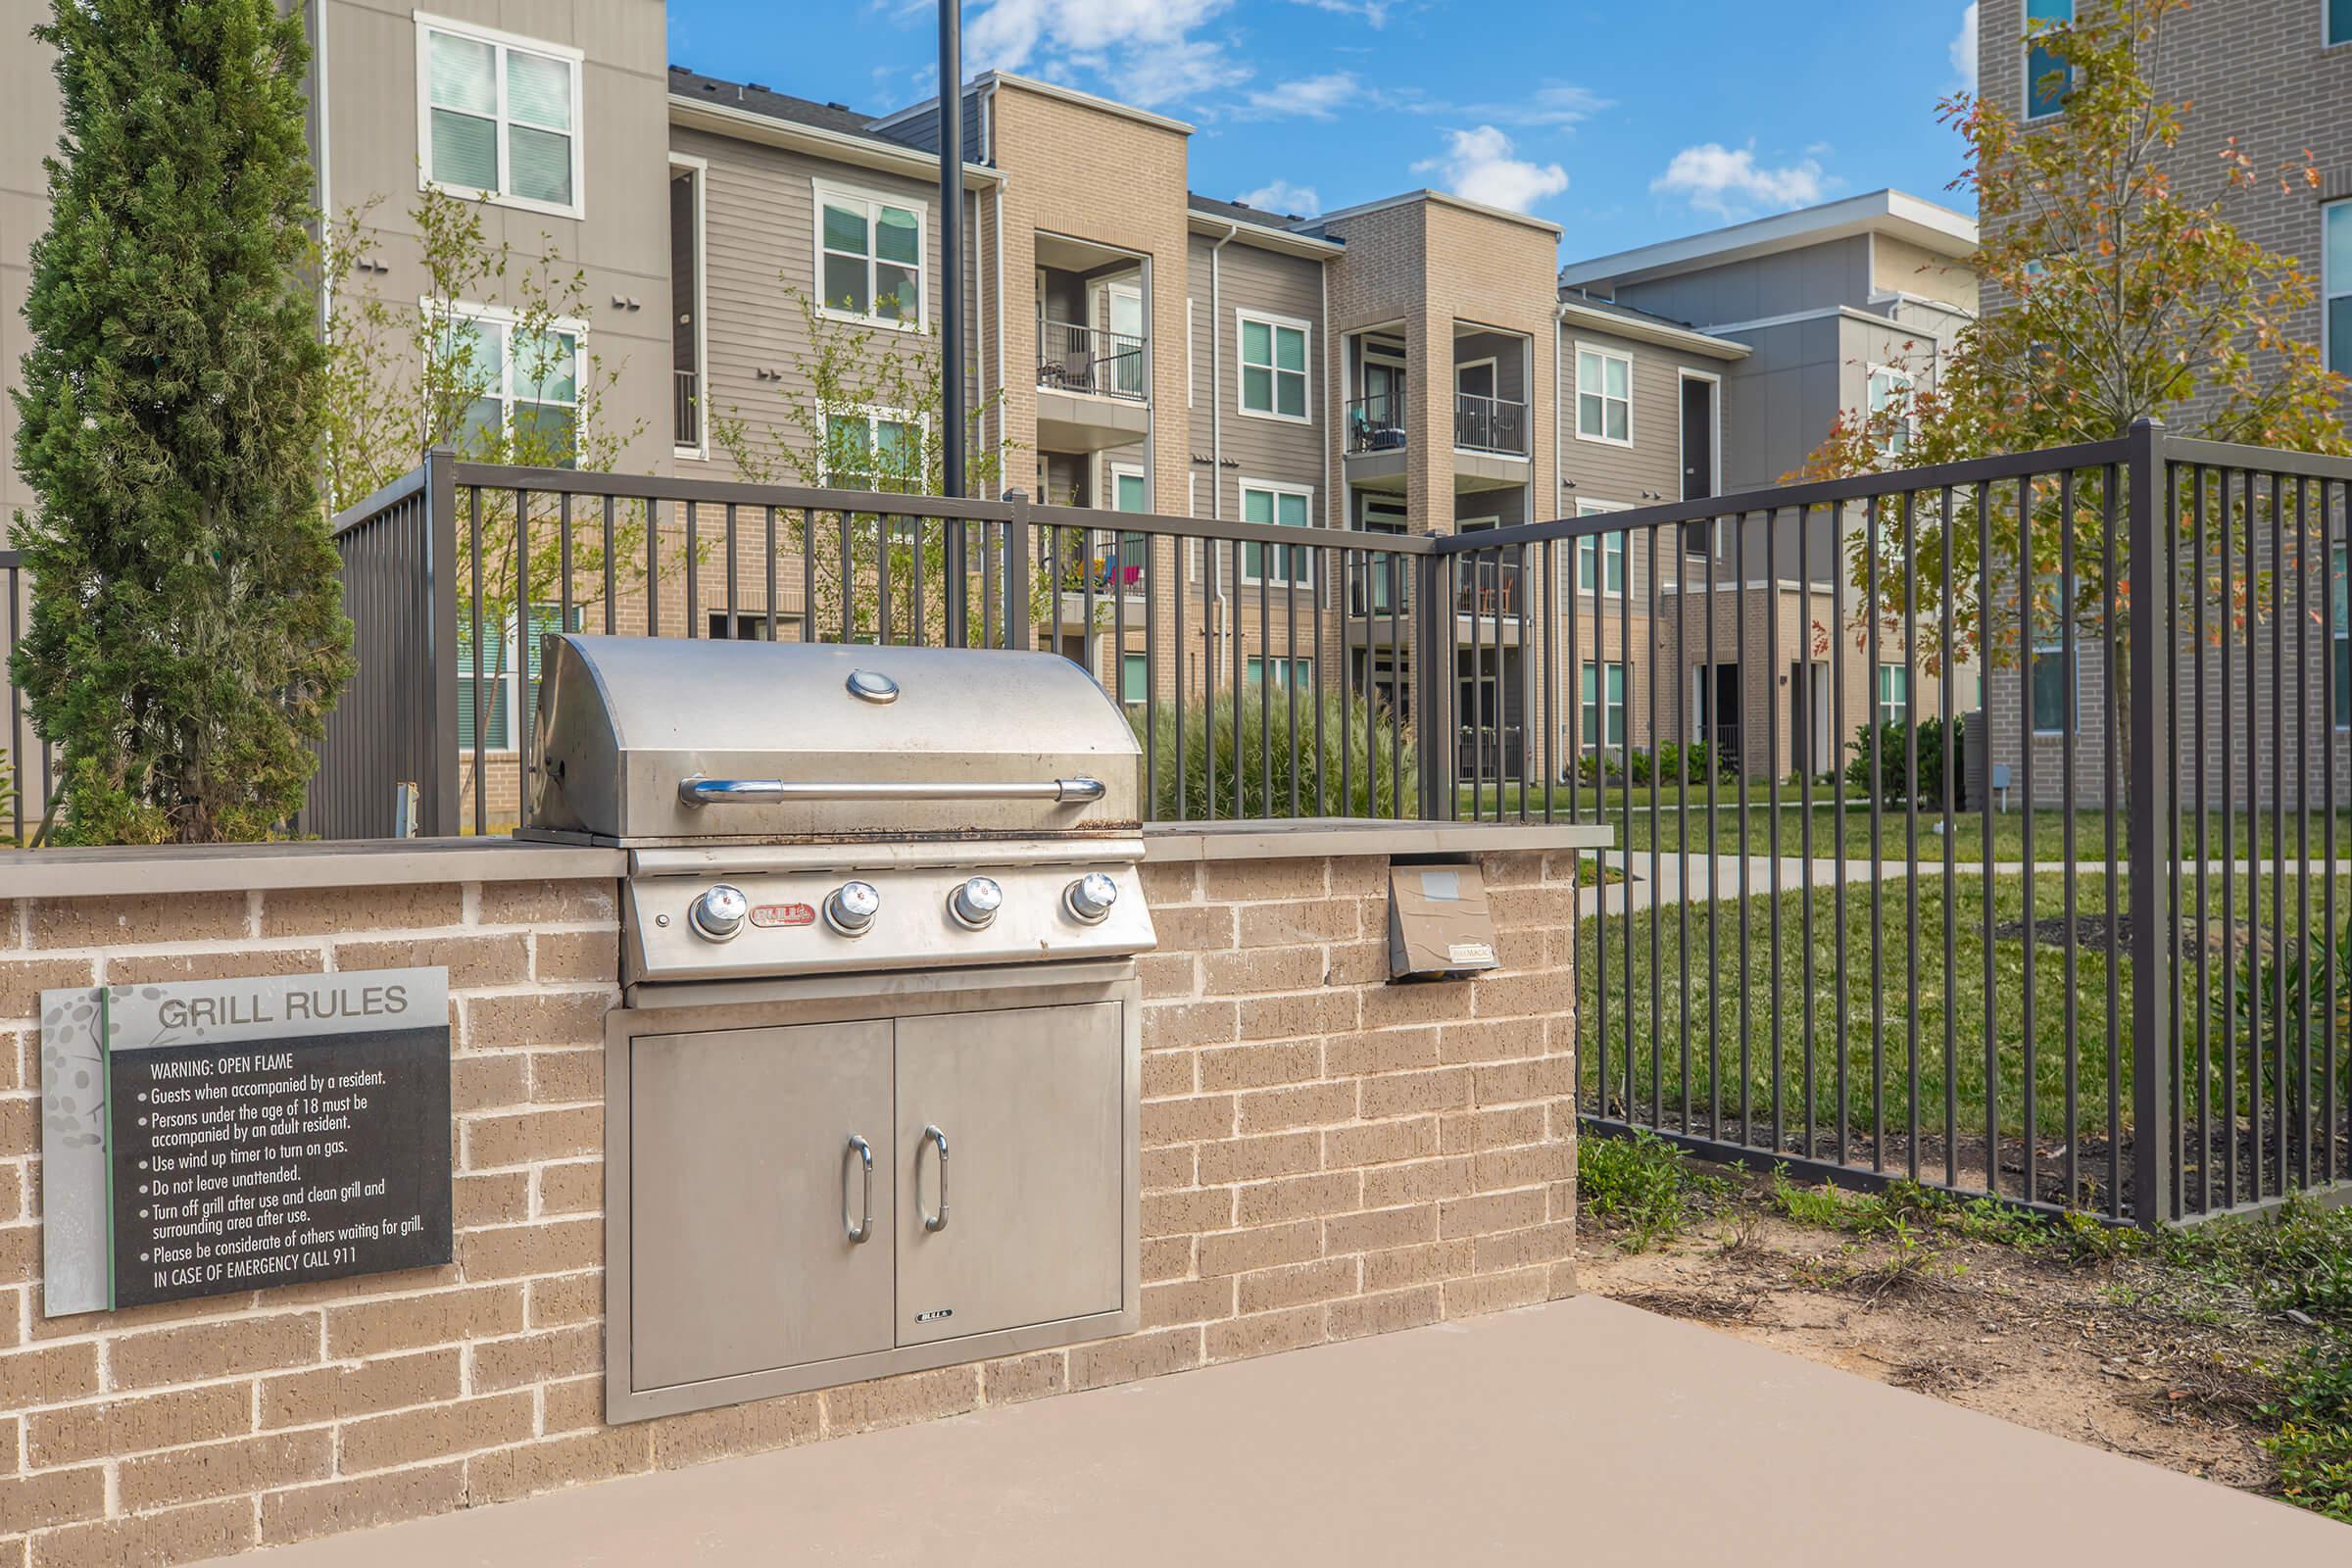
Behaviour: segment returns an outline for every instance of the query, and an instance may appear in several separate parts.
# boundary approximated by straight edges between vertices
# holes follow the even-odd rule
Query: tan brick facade
[[[0,1564],[173,1563],[514,1497],[564,1485],[674,1466],[1559,1297],[1573,1286],[1573,855],[1486,857],[1506,970],[1475,983],[1385,985],[1386,858],[1322,858],[1148,864],[1162,948],[1144,959],[1143,1329],[1135,1336],[621,1427],[603,1424],[603,1034],[615,994],[615,893],[610,882],[494,882],[0,902]],[[40,1307],[38,993],[46,987],[446,963],[452,996],[456,1262],[442,1268],[51,1320]]]

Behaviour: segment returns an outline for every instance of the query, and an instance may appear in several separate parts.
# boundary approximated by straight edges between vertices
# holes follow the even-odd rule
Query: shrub
[[[1416,755],[1412,731],[1396,723],[1385,703],[1327,690],[1297,693],[1297,732],[1292,731],[1292,693],[1279,686],[1263,692],[1255,681],[1243,688],[1238,718],[1231,699],[1218,701],[1205,714],[1198,705],[1187,705],[1180,774],[1175,705],[1158,704],[1156,723],[1148,728],[1144,707],[1130,707],[1130,719],[1148,748],[1154,773],[1151,792],[1151,816],[1158,820],[1233,817],[1238,754],[1243,816],[1289,816],[1295,780],[1300,814],[1317,813],[1319,781],[1323,814],[1381,818],[1418,813]]]
[[[1852,756],[1844,770],[1847,786],[1867,800],[1872,784],[1871,744],[1875,732],[1880,749],[1879,780],[1881,800],[1890,804],[1914,798],[1908,775],[1911,727],[1901,723],[1860,726],[1848,748]],[[1939,717],[1921,720],[1917,726],[1919,788],[1917,797],[1923,804],[1942,801],[1947,752],[1944,725]]]
[[[1694,1218],[1697,1205],[1728,1191],[1726,1180],[1694,1169],[1687,1153],[1646,1131],[1628,1138],[1589,1136],[1578,1139],[1578,1198],[1584,1211],[1608,1229],[1624,1231],[1618,1244],[1627,1250],[1638,1252],[1681,1233]]]

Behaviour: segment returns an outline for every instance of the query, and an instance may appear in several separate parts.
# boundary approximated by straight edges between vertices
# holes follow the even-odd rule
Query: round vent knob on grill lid
[[[1118,898],[1118,885],[1109,875],[1099,871],[1089,873],[1070,884],[1065,891],[1064,902],[1068,912],[1081,922],[1091,924],[1099,923],[1106,917]]]
[[[839,934],[852,937],[862,935],[871,925],[879,909],[881,901],[878,891],[869,883],[854,880],[845,883],[828,896],[824,906],[824,914],[828,925]]]
[[[740,931],[749,911],[748,897],[733,885],[719,884],[707,890],[694,901],[689,911],[690,922],[699,934],[709,940],[723,941],[733,938]]]
[[[968,929],[981,929],[992,922],[1002,906],[1003,900],[1002,887],[993,879],[985,876],[973,876],[958,886],[951,896],[949,906],[952,918]]]

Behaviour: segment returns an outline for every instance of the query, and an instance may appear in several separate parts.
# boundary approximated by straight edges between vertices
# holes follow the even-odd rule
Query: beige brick
[[[1325,1341],[1327,1307],[1319,1303],[1252,1315],[1208,1325],[1204,1331],[1206,1358],[1214,1363],[1314,1346]]]
[[[1146,1238],[1175,1235],[1196,1235],[1229,1228],[1233,1223],[1234,1199],[1232,1189],[1189,1190],[1145,1195],[1141,1200],[1141,1235]]]
[[[1147,1192],[1158,1192],[1195,1186],[1197,1164],[1196,1146],[1180,1145],[1143,1151],[1142,1159],[1142,1189]]]
[[[316,1313],[284,1313],[190,1325],[124,1336],[112,1344],[109,1360],[110,1382],[115,1389],[134,1389],[162,1384],[190,1382],[312,1364],[320,1359],[320,1316]]]
[[[1364,1205],[1368,1207],[1394,1207],[1434,1199],[1461,1196],[1471,1191],[1472,1163],[1468,1158],[1456,1156],[1374,1167],[1364,1172]]]
[[[453,1347],[348,1365],[334,1365],[260,1380],[260,1424],[264,1429],[306,1425],[452,1399],[461,1394],[461,1352]]]
[[[528,1099],[528,1054],[519,1053],[458,1055],[452,1061],[452,1110],[458,1114],[485,1108],[519,1105]]]
[[[607,1384],[601,1374],[547,1384],[541,1388],[541,1434],[548,1435],[603,1426]]]
[[[1366,988],[1386,983],[1390,977],[1390,954],[1385,935],[1373,940],[1338,941],[1326,950],[1329,957],[1328,984]]]
[[[412,939],[343,942],[334,949],[338,970],[358,971],[417,966],[447,966],[451,988],[517,984],[530,977],[529,939],[518,933],[479,935],[443,935]]]
[[[26,1452],[32,1466],[45,1467],[172,1447],[204,1440],[242,1435],[251,1429],[252,1385],[241,1382],[217,1384],[139,1396],[34,1411],[24,1418]]]
[[[603,1106],[593,1105],[466,1118],[463,1124],[464,1163],[466,1169],[485,1170],[601,1152],[603,1145]]]
[[[523,1328],[523,1292],[519,1286],[512,1284],[442,1292],[355,1304],[329,1310],[327,1322],[327,1354],[339,1360],[373,1356],[396,1350],[517,1332]]]
[[[1323,1232],[1319,1221],[1305,1220],[1201,1237],[1200,1241],[1200,1272],[1203,1277],[1241,1273],[1321,1256]]]
[[[1141,1278],[1146,1284],[1186,1277],[1191,1274],[1197,1239],[1189,1234],[1143,1240],[1140,1250]]]
[[[339,1468],[345,1475],[389,1468],[524,1441],[533,1434],[536,1399],[531,1390],[516,1391],[350,1421],[341,1426]]]
[[[1322,1047],[1315,1041],[1263,1043],[1204,1049],[1198,1054],[1200,1088],[1214,1093],[1301,1083],[1317,1078],[1322,1070]]]
[[[1367,1295],[1437,1282],[1471,1273],[1475,1245],[1469,1238],[1366,1253],[1362,1259],[1362,1289]]]
[[[1396,984],[1368,989],[1361,993],[1361,1028],[1375,1030],[1400,1026],[1440,1024],[1471,1016],[1470,1002],[1465,985],[1450,982]]]
[[[1321,897],[1329,891],[1329,861],[1317,856],[1291,858],[1213,861],[1204,863],[1201,884],[1204,899],[1211,904]]]
[[[1186,953],[1142,955],[1138,960],[1138,972],[1143,996],[1149,1001],[1195,998],[1200,991],[1200,966],[1198,958]]]
[[[1573,1057],[1558,1055],[1542,1055],[1523,1060],[1481,1065],[1473,1069],[1473,1096],[1476,1105],[1488,1107],[1572,1096],[1576,1088]]]
[[[1535,1304],[1549,1298],[1549,1269],[1543,1265],[1514,1272],[1453,1279],[1444,1283],[1444,1316],[1453,1318]]]
[[[1546,1213],[1545,1194],[1540,1189],[1523,1190],[1457,1199],[1441,1204],[1440,1235],[1446,1239],[1480,1236],[1544,1223]]]
[[[1544,1020],[1538,1017],[1445,1024],[1440,1030],[1441,1060],[1447,1064],[1487,1062],[1542,1055],[1545,1046]]]
[[[1229,1138],[1234,1135],[1236,1108],[1234,1097],[1227,1095],[1146,1102],[1141,1109],[1142,1144],[1145,1148]]]
[[[1495,976],[1474,982],[1473,1001],[1478,1017],[1547,1016],[1564,1012],[1574,1005],[1575,998],[1569,976],[1562,970]]]
[[[1324,1132],[1324,1164],[1331,1168],[1371,1166],[1435,1155],[1439,1151],[1439,1121],[1435,1115],[1332,1128]]]
[[[1244,1134],[1266,1134],[1290,1129],[1323,1127],[1353,1120],[1356,1112],[1356,1087],[1346,1083],[1316,1083],[1247,1092],[1238,1097],[1238,1124]]]
[[[568,882],[485,882],[478,890],[476,919],[482,926],[616,923],[617,911],[611,882],[572,881]]]
[[[1575,1239],[1573,1221],[1559,1221],[1477,1238],[1474,1271],[1483,1274],[1506,1272],[1561,1261],[1573,1254]]]
[[[1357,1083],[1360,1114],[1367,1119],[1405,1115],[1421,1115],[1469,1105],[1473,1079],[1466,1068],[1451,1067],[1364,1078]]]
[[[180,894],[165,900],[143,895],[27,901],[27,921],[31,947],[37,948],[115,948],[128,945],[243,940],[249,933],[247,894],[235,892]]]
[[[453,1222],[458,1231],[489,1226],[520,1223],[530,1218],[530,1171],[513,1170],[482,1175],[459,1175],[453,1179]]]
[[[1161,952],[1192,955],[1226,951],[1234,947],[1235,915],[1232,906],[1224,905],[1162,905],[1154,901],[1152,910]]]
[[[1353,1293],[1358,1288],[1359,1268],[1354,1257],[1332,1257],[1241,1275],[1237,1279],[1237,1310],[1244,1315],[1325,1300]]]
[[[384,887],[271,890],[263,896],[262,935],[269,936],[337,935],[386,929],[413,929],[458,924],[462,916],[463,889],[453,884],[422,884]]]
[[[1145,1004],[1141,1035],[1142,1046],[1146,1052],[1231,1043],[1238,1038],[1238,1004],[1232,1002],[1163,1002]]]
[[[1056,1349],[986,1362],[981,1367],[986,1403],[993,1405],[1015,1403],[1062,1392],[1068,1388],[1068,1351]]]
[[[537,1051],[528,1054],[531,1101],[543,1103],[602,1102],[605,1095],[606,1053],[602,1048],[583,1050]]]
[[[1333,1217],[1324,1221],[1324,1251],[1332,1255],[1386,1250],[1438,1240],[1439,1208],[1434,1202]]]
[[[1313,947],[1247,948],[1238,951],[1210,953],[1201,957],[1201,982],[1208,996],[1222,996],[1305,991],[1323,986],[1327,966],[1322,949]]]
[[[1238,907],[1237,911],[1237,946],[1246,950],[1352,941],[1363,934],[1358,903],[1352,899],[1316,899]]]
[[[40,1152],[39,1100],[29,1095],[0,1097],[0,1158],[12,1159],[37,1155]],[[12,1245],[7,1253],[11,1265],[5,1277],[11,1283],[21,1283],[33,1277],[30,1270],[19,1274],[14,1265],[26,1255],[24,1245],[28,1238],[21,1236],[7,1239]]]
[[[1429,1025],[1379,1030],[1332,1038],[1324,1044],[1326,1070],[1332,1078],[1360,1077],[1439,1066],[1438,1029]]]
[[[1198,1086],[1196,1073],[1197,1053],[1189,1050],[1164,1050],[1145,1054],[1142,1064],[1141,1093],[1147,1102],[1193,1096]]]
[[[1332,1302],[1329,1309],[1329,1335],[1334,1341],[1426,1325],[1440,1320],[1444,1313],[1443,1287],[1427,1285],[1379,1295],[1368,1295]]]
[[[1477,1191],[1488,1192],[1565,1181],[1575,1174],[1575,1149],[1572,1140],[1548,1139],[1543,1143],[1483,1152],[1473,1156],[1473,1186]]]
[[[603,1040],[605,1018],[614,1000],[609,988],[585,990],[543,990],[520,994],[480,996],[465,999],[466,1046],[475,1051],[511,1047],[590,1046]]]
[[[464,1504],[464,1464],[453,1461],[355,1479],[340,1480],[267,1494],[261,1499],[261,1540],[264,1544],[285,1544],[336,1533],[375,1527],[449,1512]]]
[[[1464,1153],[1511,1146],[1543,1143],[1549,1135],[1549,1116],[1545,1105],[1527,1105],[1494,1109],[1465,1111],[1445,1115],[1441,1122],[1441,1146],[1448,1153]]]
[[[1196,861],[1148,861],[1139,868],[1143,889],[1156,920],[1164,918],[1162,906],[1188,904],[1200,897],[1200,863]]]
[[[333,1468],[334,1437],[326,1428],[270,1434],[177,1449],[121,1462],[118,1485],[121,1506],[133,1513],[208,1498],[239,1496],[303,1482],[325,1479]]]
[[[528,1284],[527,1314],[529,1325],[534,1328],[550,1327],[601,1318],[604,1307],[604,1278],[600,1271],[564,1277],[534,1279]]]
[[[653,1424],[653,1463],[659,1468],[668,1469],[732,1456],[791,1446],[817,1438],[821,1425],[820,1396],[806,1394],[672,1417]]]
[[[1248,1228],[1281,1221],[1351,1211],[1360,1206],[1362,1180],[1360,1173],[1345,1171],[1282,1179],[1238,1189],[1237,1224]]]
[[[599,1217],[466,1232],[459,1241],[460,1260],[467,1279],[492,1280],[521,1275],[567,1273],[599,1266],[602,1261],[603,1224]]]
[[[476,1454],[466,1461],[468,1505],[507,1500],[571,1485],[605,1480],[651,1469],[654,1433],[646,1426],[638,1424],[577,1434]]]
[[[0,1536],[101,1517],[106,1510],[106,1480],[104,1466],[88,1467],[0,1478]]]
[[[1315,1171],[1321,1163],[1321,1136],[1311,1130],[1271,1136],[1207,1143],[1197,1145],[1199,1183],[1207,1187]]]
[[[1175,1282],[1149,1287],[1144,1290],[1142,1324],[1148,1330],[1179,1324],[1203,1322],[1232,1315],[1235,1309],[1235,1289],[1232,1277]]]
[[[584,1213],[601,1211],[604,1198],[605,1164],[599,1159],[577,1161],[542,1166],[534,1174],[538,1195],[538,1211],[543,1214]]]
[[[1285,995],[1244,998],[1238,1004],[1237,1030],[1234,1038],[1242,1041],[1292,1040],[1355,1030],[1359,1016],[1359,993],[1351,989],[1329,989]]]
[[[822,1394],[826,1434],[835,1435],[893,1426],[963,1412],[976,1406],[980,1397],[978,1368],[968,1365],[902,1375],[827,1390]]]
[[[1070,1351],[1069,1386],[1074,1390],[1096,1388],[1182,1370],[1199,1365],[1201,1359],[1201,1329],[1188,1326],[1147,1333],[1077,1347]]]
[[[544,981],[570,982],[612,982],[618,979],[619,937],[615,930],[538,932],[532,939],[534,978]]]
[[[1480,858],[1482,879],[1490,894],[1501,889],[1541,886],[1545,879],[1545,853],[1538,852],[1490,853]]]
[[[468,1389],[478,1394],[559,1380],[594,1372],[602,1367],[602,1327],[598,1324],[583,1324],[498,1340],[474,1341],[468,1348],[469,1368]]]
[[[256,1509],[249,1498],[227,1498],[128,1518],[76,1525],[39,1535],[31,1541],[30,1568],[172,1568],[175,1565],[227,1555],[256,1544]]]
[[[0,957],[0,1018],[36,1020],[40,1012],[40,995],[44,990],[93,987],[96,983],[94,962],[87,958]]]

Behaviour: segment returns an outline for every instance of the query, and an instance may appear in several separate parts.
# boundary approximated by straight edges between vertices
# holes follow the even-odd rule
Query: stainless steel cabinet
[[[1114,1310],[1120,1305],[1123,1119],[1119,1007],[1103,1004],[907,1017],[897,1028],[897,1148],[901,1194],[897,1234],[897,1344],[910,1345]]]

